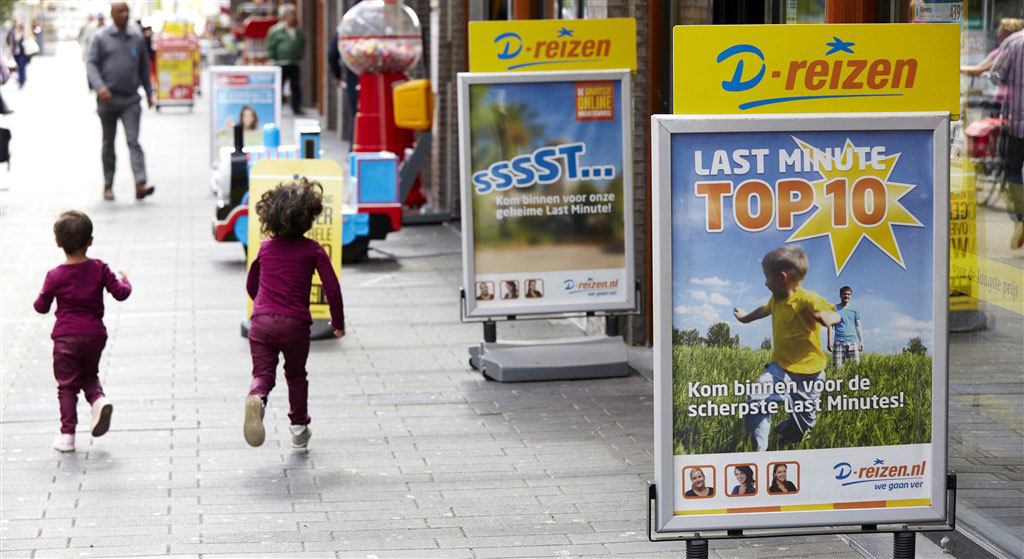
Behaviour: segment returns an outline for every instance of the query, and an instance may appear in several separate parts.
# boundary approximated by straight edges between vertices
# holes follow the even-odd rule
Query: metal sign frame
[[[948,203],[949,173],[948,113],[855,113],[804,115],[652,115],[653,197],[654,220],[653,243],[654,274],[655,474],[656,493],[655,528],[657,532],[693,532],[713,530],[788,528],[794,535],[799,527],[909,523],[951,522],[947,508],[947,402],[948,394],[947,319],[949,258]],[[710,515],[674,515],[674,492],[677,487],[673,457],[673,375],[671,358],[672,298],[672,267],[671,138],[674,134],[825,131],[852,131],[922,130],[932,132],[933,162],[933,236],[932,285],[934,342],[932,370],[931,449],[931,505],[887,508],[861,508],[775,512],[750,512]]]
[[[211,167],[218,165],[219,151],[217,144],[217,97],[218,93],[217,76],[225,74],[272,74],[274,78],[274,111],[275,115],[274,122],[280,129],[282,122],[281,96],[283,84],[281,72],[281,68],[277,66],[214,66],[209,69],[210,97],[210,111],[208,131],[210,135],[209,143],[210,149],[210,159]],[[261,126],[266,123],[260,123]]]
[[[629,70],[601,70],[574,72],[482,73],[458,73],[459,148],[462,202],[461,207],[463,256],[463,287],[466,294],[464,312],[465,318],[543,315],[620,310],[630,311],[636,308],[633,224],[633,179],[631,85]],[[622,100],[622,160],[624,231],[624,299],[597,301],[588,305],[585,301],[559,304],[535,305],[519,308],[510,307],[490,310],[480,310],[474,298],[468,295],[473,292],[475,272],[473,197],[471,158],[471,149],[469,93],[471,85],[485,84],[565,82],[580,82],[585,81],[620,81]]]

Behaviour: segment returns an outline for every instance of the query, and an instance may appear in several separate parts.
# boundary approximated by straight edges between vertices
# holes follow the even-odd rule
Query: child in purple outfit
[[[53,225],[57,246],[63,249],[67,257],[65,263],[47,272],[42,290],[34,303],[35,310],[43,315],[48,312],[54,299],[57,301],[56,320],[51,336],[54,342],[54,374],[57,381],[62,428],[52,444],[60,452],[71,452],[75,450],[74,442],[77,419],[76,411],[78,392],[83,391],[92,409],[91,435],[98,438],[109,430],[113,406],[105,396],[98,378],[98,364],[107,339],[107,334],[102,319],[104,313],[103,290],[108,290],[116,300],[123,301],[131,294],[131,286],[123,271],[118,271],[117,277],[103,261],[86,257],[87,248],[92,245],[92,222],[86,214],[76,211],[65,211]]]
[[[267,396],[274,386],[279,352],[284,358],[284,373],[288,385],[292,444],[294,448],[305,448],[311,436],[307,406],[308,387],[306,363],[310,346],[310,327],[312,320],[309,310],[310,293],[314,271],[319,273],[330,311],[335,337],[344,336],[344,315],[340,285],[327,253],[319,243],[303,236],[311,229],[315,219],[323,210],[321,185],[302,178],[299,182],[283,183],[264,194],[254,208],[261,221],[262,232],[271,237],[263,241],[248,273],[247,290],[253,301],[251,324],[248,334],[253,365],[253,379],[245,403],[244,438],[252,446],[259,446],[266,440],[263,419]]]

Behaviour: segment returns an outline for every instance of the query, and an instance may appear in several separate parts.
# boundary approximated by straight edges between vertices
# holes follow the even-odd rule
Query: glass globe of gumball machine
[[[363,0],[346,12],[337,30],[340,54],[345,65],[359,76],[358,110],[355,121],[352,152],[372,152],[389,151],[404,159],[405,149],[413,146],[414,138],[412,130],[400,128],[395,124],[392,88],[394,83],[409,79],[405,72],[418,62],[422,54],[421,27],[416,13],[400,0]],[[410,205],[418,206],[425,202],[418,181],[405,202]]]

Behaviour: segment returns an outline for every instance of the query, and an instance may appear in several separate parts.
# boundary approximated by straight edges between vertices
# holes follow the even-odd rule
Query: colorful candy
[[[422,45],[419,38],[395,38],[394,39],[351,37],[339,39],[339,50],[346,65],[357,73],[403,72],[416,64],[422,53]]]

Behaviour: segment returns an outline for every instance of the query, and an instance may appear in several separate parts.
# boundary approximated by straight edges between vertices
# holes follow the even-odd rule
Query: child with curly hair
[[[255,206],[263,233],[270,236],[261,245],[248,273],[247,290],[253,301],[251,324],[248,335],[253,366],[253,379],[245,403],[244,438],[252,446],[259,446],[266,440],[263,419],[268,394],[274,387],[279,353],[283,355],[285,378],[288,384],[292,444],[294,448],[305,448],[311,436],[307,406],[308,386],[306,363],[310,347],[310,327],[312,320],[309,310],[310,293],[314,271],[319,273],[330,311],[335,337],[344,336],[343,302],[339,282],[325,249],[317,242],[304,236],[312,227],[316,218],[323,210],[321,184],[301,178],[298,182],[282,183],[262,196]]]
[[[86,252],[93,242],[93,224],[86,214],[74,210],[63,212],[53,226],[57,246],[65,250],[66,262],[47,272],[42,290],[34,303],[35,310],[42,314],[48,313],[55,298],[57,303],[55,324],[51,336],[54,342],[53,359],[54,374],[57,381],[61,423],[60,431],[52,444],[55,449],[62,452],[74,452],[78,392],[83,391],[92,409],[91,436],[98,437],[108,432],[113,407],[104,394],[98,375],[98,364],[107,340],[107,333],[102,319],[104,314],[104,288],[118,301],[123,301],[130,295],[132,288],[124,273],[118,270],[117,277],[103,261],[86,257]]]

